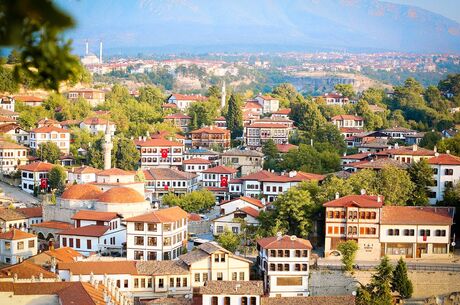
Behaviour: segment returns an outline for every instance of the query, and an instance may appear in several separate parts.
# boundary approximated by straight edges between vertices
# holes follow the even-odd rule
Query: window
[[[275,271],[276,267],[276,265],[272,263],[270,263],[270,271]]]
[[[149,223],[148,226],[148,231],[156,232],[157,230],[157,225],[155,224]]]
[[[276,250],[270,250],[270,257],[276,257]]]
[[[163,253],[163,259],[166,260],[170,260],[171,258],[171,253],[168,251],[167,251]]]
[[[91,240],[88,239],[87,242],[87,247],[86,245],[87,249],[92,249],[92,245]]]
[[[224,229],[223,231],[223,226],[217,226],[216,230],[218,234],[219,233],[223,233]]]
[[[184,277],[182,279],[182,287],[187,287],[188,285],[187,279],[188,278]]]
[[[203,273],[202,276],[203,282],[206,282],[208,279],[208,274],[207,273]]]
[[[76,239],[76,247],[78,250],[81,246],[80,243],[80,239]]]
[[[211,300],[211,304],[214,305],[218,305],[218,297],[217,296],[213,296]]]
[[[157,238],[155,237],[148,237],[148,246],[157,246]]]
[[[453,169],[445,169],[444,173],[446,174],[444,175],[450,175],[448,176],[453,175]]]
[[[135,231],[143,231],[144,229],[144,223],[142,223],[136,222],[135,225]]]
[[[248,305],[248,297],[241,297],[241,305]]]
[[[139,279],[138,278],[134,278],[134,288],[139,288]]]
[[[164,224],[163,227],[164,231],[171,231],[171,224]]]
[[[147,259],[150,260],[157,260],[157,253],[154,251],[148,251],[147,254]]]
[[[237,281],[237,272],[232,272],[232,281]]]
[[[224,305],[230,305],[230,297],[224,297]]]
[[[170,278],[170,282],[169,286],[172,287],[174,287],[174,282],[175,284],[174,279],[175,278]]]
[[[164,288],[164,279],[162,278],[161,277],[158,281],[158,287],[160,288]]]
[[[195,273],[195,280],[194,278],[195,282],[200,282],[200,273]]]
[[[217,272],[217,280],[222,281],[223,279],[223,273],[221,272]]]
[[[5,250],[7,250],[7,251],[11,249],[11,242],[7,241],[5,243]]]
[[[34,248],[35,246],[35,240],[29,240],[28,243],[28,248]]]
[[[442,236],[446,236],[446,230],[435,230],[435,236],[439,237]]]
[[[239,279],[240,281],[244,281],[245,279],[244,280],[245,276],[245,273],[244,272],[240,272],[239,275]]]
[[[277,277],[276,281],[277,286],[301,286],[302,284],[302,277]]]
[[[142,260],[143,258],[143,251],[134,251],[134,259],[137,260]]]
[[[176,280],[176,287],[181,287],[181,278],[177,277]]]
[[[147,288],[152,288],[152,278],[148,278],[147,284]]]
[[[431,191],[428,192],[428,197],[431,198],[436,198],[437,194],[435,193],[437,192]]]
[[[430,230],[421,229],[420,232],[420,236],[430,236]]]
[[[144,237],[142,236],[136,236],[134,237],[135,241],[135,245],[144,245]]]
[[[164,246],[170,246],[171,244],[171,237],[165,237],[163,243]]]
[[[256,305],[257,301],[257,298],[255,297],[250,297],[250,305]]]
[[[23,250],[24,248],[24,243],[25,242],[21,241],[17,243],[17,250]]]

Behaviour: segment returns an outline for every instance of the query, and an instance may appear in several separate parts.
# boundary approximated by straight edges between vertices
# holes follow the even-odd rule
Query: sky
[[[395,3],[411,5],[419,7],[442,15],[455,21],[460,22],[460,0],[384,0],[387,2],[391,2]]]

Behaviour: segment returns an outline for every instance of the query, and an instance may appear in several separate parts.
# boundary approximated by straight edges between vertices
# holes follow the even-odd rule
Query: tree
[[[233,253],[237,250],[241,243],[241,239],[239,235],[235,234],[232,232],[227,228],[226,229],[223,233],[218,236],[217,241],[222,247]]]
[[[163,93],[160,88],[153,86],[144,86],[146,87],[142,87],[139,91],[139,102],[144,103],[150,104],[152,106],[157,110],[160,111],[162,105],[165,99],[165,97]]]
[[[451,138],[446,138],[441,140],[438,145],[438,150],[441,152],[445,152],[449,151],[452,155],[460,156],[460,132],[453,137]]]
[[[374,303],[384,305],[392,305],[391,285],[393,268],[391,265],[387,256],[384,256],[381,260],[380,264],[376,268],[376,273],[372,275],[370,284],[372,288],[372,296],[374,300]]]
[[[408,172],[402,169],[397,168],[393,166],[387,166],[380,171],[378,175],[379,184],[378,189],[379,193],[385,197],[385,202],[394,205],[405,205],[409,199],[415,187],[409,176]]]
[[[337,247],[337,250],[341,252],[342,258],[342,262],[345,271],[352,271],[354,262],[358,248],[358,246],[357,242],[353,240],[351,240],[344,242],[340,243]]]
[[[429,149],[433,149],[442,138],[441,134],[439,132],[429,131],[431,132],[426,132],[422,139],[421,140],[419,146]]]
[[[209,191],[204,189],[202,190],[193,191],[184,195],[176,195],[172,193],[169,193],[163,196],[162,199],[163,204],[170,206],[178,206],[190,213],[194,212],[195,213],[202,212],[208,210],[215,205],[215,196]]]
[[[408,171],[410,178],[414,185],[414,189],[412,195],[409,199],[409,204],[417,206],[422,205],[426,205],[429,203],[429,199],[427,195],[428,191],[428,187],[432,185],[432,178],[433,170],[427,162],[427,161],[423,159],[418,162],[415,162],[410,165],[407,171]]]
[[[279,163],[278,165],[279,159],[279,152],[274,141],[270,139],[266,142],[265,142],[262,148],[262,152],[264,155],[264,161],[263,168],[266,169],[271,169],[275,170],[279,169]]]
[[[398,292],[401,297],[405,299],[411,298],[413,291],[413,286],[411,281],[408,276],[406,264],[402,258],[400,258],[393,272],[391,287],[392,291]]]
[[[6,47],[14,47],[20,54],[20,63],[14,67],[16,79],[20,80],[26,77],[30,78],[35,86],[58,91],[60,82],[69,80],[76,81],[82,74],[82,69],[77,56],[71,54],[71,41],[62,39],[62,32],[74,25],[72,18],[57,7],[54,2],[46,0],[33,1],[25,0],[3,1],[0,5],[0,10],[3,14],[0,18],[0,23],[2,30],[0,34],[0,45]]]
[[[37,156],[41,159],[39,160],[45,161],[51,163],[55,163],[59,158],[61,154],[61,152],[58,146],[53,142],[50,141],[40,144],[36,152]]]
[[[446,187],[443,197],[442,205],[460,207],[460,182],[457,182],[455,185]],[[458,213],[456,213],[457,217]]]
[[[348,180],[353,189],[353,192],[359,194],[363,188],[367,194],[378,195],[378,186],[379,182],[377,173],[371,169],[363,169],[356,173],[351,176]]]
[[[116,167],[125,170],[134,170],[137,166],[140,158],[140,154],[133,141],[126,138],[122,138],[117,141],[116,154]]]
[[[66,174],[65,169],[61,166],[55,166],[50,170],[49,175],[49,185],[52,189],[56,189],[59,194],[63,192],[65,188]]]
[[[336,84],[334,87],[335,90],[343,96],[345,97],[352,98],[355,96],[355,92],[352,84]]]
[[[232,139],[242,136],[243,128],[243,121],[241,105],[242,103],[239,95],[232,93],[228,102],[228,110],[226,115],[227,125],[228,129],[231,131],[231,135]]]
[[[191,118],[190,130],[194,130],[206,126],[213,125],[213,121],[217,116],[217,107],[213,104],[209,102],[197,102],[190,105],[188,109],[188,114]]]

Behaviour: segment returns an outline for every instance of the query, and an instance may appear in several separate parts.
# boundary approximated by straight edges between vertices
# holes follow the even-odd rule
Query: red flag
[[[427,236],[426,231],[424,231],[423,240],[423,241],[427,241]]]
[[[167,158],[168,154],[168,149],[161,149],[161,157],[163,158]]]
[[[164,190],[168,190],[169,188],[168,184],[167,186],[166,184],[164,187]]]
[[[46,178],[41,178],[40,183],[40,188],[45,189],[47,188],[48,184],[48,182]]]
[[[221,180],[220,183],[221,187],[227,187],[228,185],[228,178],[225,176],[221,176]]]

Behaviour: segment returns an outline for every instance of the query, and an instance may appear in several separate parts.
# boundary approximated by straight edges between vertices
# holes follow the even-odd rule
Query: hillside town
[[[22,12],[29,4],[10,7],[9,38],[0,33],[1,44],[12,48],[0,60],[0,304],[113,305],[369,305],[441,305],[460,304],[460,231],[459,227],[460,187],[460,59],[458,54],[383,52],[366,53],[333,51],[269,53],[255,52],[166,55],[150,58],[140,53],[137,57],[106,56],[103,42],[85,41],[83,56],[76,57],[57,35],[64,28],[71,27],[70,17],[55,8],[53,2],[39,1],[44,7]],[[18,27],[24,37],[16,41]],[[40,37],[40,44],[35,46],[33,37]]]

